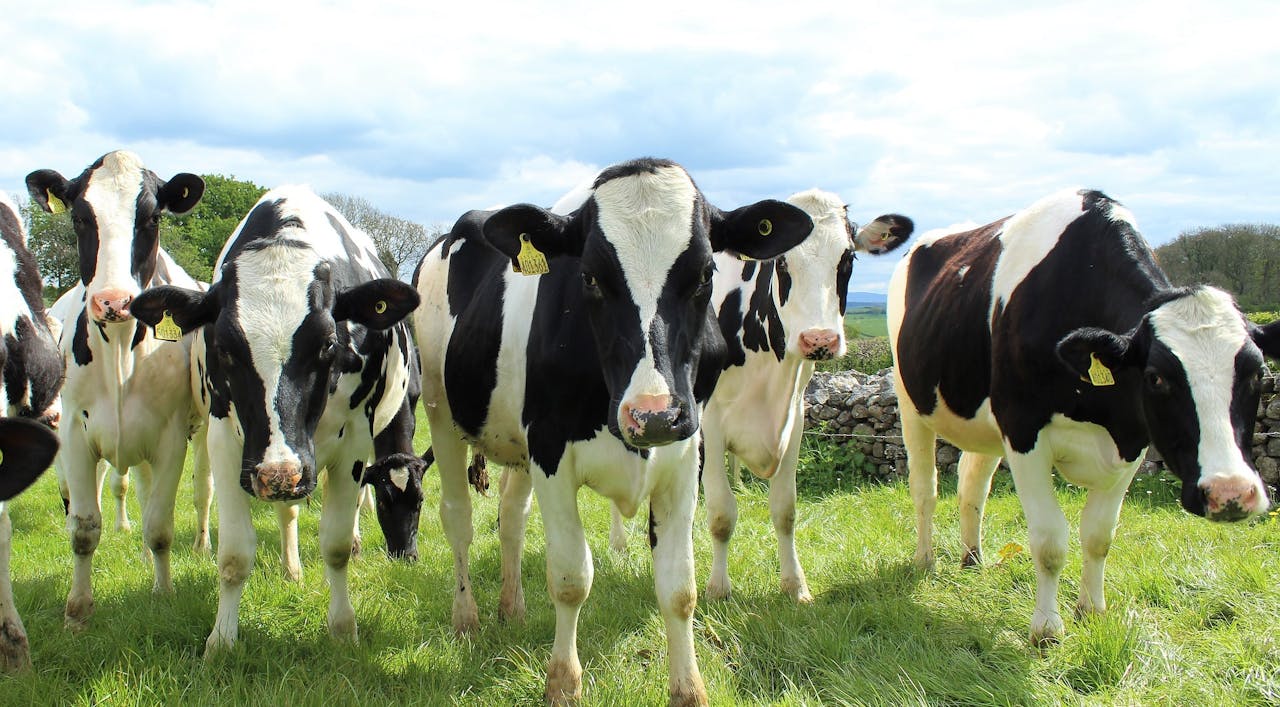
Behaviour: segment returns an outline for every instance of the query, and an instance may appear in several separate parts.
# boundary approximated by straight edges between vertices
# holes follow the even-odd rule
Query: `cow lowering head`
[[[35,260],[26,245],[26,233],[17,208],[5,193],[0,192],[0,373],[0,413],[40,419],[51,426],[56,424],[55,414],[60,408],[58,394],[63,381],[64,364],[43,303],[42,280]]]
[[[352,472],[358,482],[372,487],[379,525],[383,531],[388,554],[392,559],[418,560],[417,539],[421,507],[424,499],[423,478],[427,468],[434,458],[432,451],[428,450],[427,455],[420,459],[410,454],[398,453],[378,460],[359,473]]]
[[[685,170],[671,161],[642,159],[607,168],[599,175],[585,204],[567,218],[531,205],[516,205],[493,213],[484,224],[484,237],[515,262],[525,240],[548,256],[573,255],[581,274],[581,291],[610,398],[608,427],[615,436],[633,447],[648,448],[690,437],[700,424],[693,389],[702,339],[710,321],[708,305],[714,268],[712,252],[730,251],[758,259],[770,259],[800,243],[812,229],[812,221],[799,208],[769,199],[725,213],[707,203]]]
[[[215,390],[211,414],[223,418],[233,408],[243,434],[241,486],[263,500],[293,500],[309,495],[317,483],[314,432],[341,374],[361,371],[362,362],[356,350],[367,333],[350,325],[381,330],[391,328],[418,305],[418,294],[409,285],[387,277],[354,284],[334,273],[348,270],[329,261],[312,246],[303,219],[269,193],[246,218],[240,231],[265,236],[236,242],[226,253],[220,277],[206,293],[168,286],[147,290],[134,301],[133,312],[138,319],[153,327],[168,313],[184,333],[204,326],[207,373]]]
[[[1109,370],[1117,385],[1129,384],[1141,387],[1141,405],[1151,440],[1172,472],[1182,480],[1181,503],[1187,511],[1218,521],[1236,521],[1265,511],[1269,505],[1266,488],[1249,460],[1265,356],[1280,357],[1280,322],[1260,329],[1245,320],[1228,294],[1210,286],[1165,292],[1133,331],[1123,335],[1091,327],[1074,331],[1060,342],[1057,349],[1062,360],[1085,380],[1091,380],[1091,367],[1106,385],[1101,366]]]
[[[25,179],[32,199],[47,212],[69,210],[78,244],[80,278],[85,287],[88,314],[95,322],[104,323],[129,321],[132,299],[150,283],[156,268],[156,255],[159,244],[159,219],[164,211],[180,214],[189,211],[199,202],[204,190],[203,180],[194,174],[180,173],[165,181],[146,168],[136,154],[126,151],[116,151],[104,155],[75,179],[69,181],[56,171],[46,169],[32,172]]]
[[[774,264],[776,279],[776,298],[783,327],[788,336],[787,353],[811,360],[826,360],[842,356],[846,351],[843,320],[850,279],[857,251],[878,255],[891,251],[906,241],[914,228],[911,219],[895,214],[883,215],[854,234],[844,203],[834,194],[815,189],[792,195],[787,201],[803,210],[813,219],[814,231],[804,242],[777,258]]]

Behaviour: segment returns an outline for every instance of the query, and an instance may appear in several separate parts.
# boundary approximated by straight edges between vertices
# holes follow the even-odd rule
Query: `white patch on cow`
[[[409,473],[408,468],[400,467],[392,470],[389,475],[392,484],[403,493],[407,488],[409,477]]]
[[[1155,335],[1181,362],[1190,386],[1200,433],[1198,456],[1202,484],[1214,477],[1231,477],[1246,478],[1257,484],[1256,476],[1239,449],[1230,414],[1235,378],[1235,358],[1248,339],[1243,319],[1229,295],[1217,289],[1206,287],[1162,305],[1149,315]]]
[[[1009,218],[997,237],[1001,239],[1003,249],[994,271],[989,316],[995,312],[996,307],[1008,302],[1014,290],[1037,264],[1041,262],[1057,244],[1067,226],[1082,214],[1084,203],[1078,189],[1067,189],[1044,198]]]
[[[643,354],[622,397],[625,402],[641,395],[671,395],[666,380],[656,368],[649,333],[657,312],[658,297],[676,260],[689,246],[692,236],[693,207],[697,192],[687,173],[679,167],[661,167],[654,173],[643,173],[609,180],[595,190],[594,195],[598,208],[598,223],[605,238],[613,245],[622,269],[626,285],[639,311],[640,329],[643,334]]]
[[[964,265],[957,269],[957,279],[962,280],[970,269],[970,265]]]
[[[809,238],[785,253],[786,266],[792,281],[787,300],[778,310],[786,336],[787,354],[799,356],[799,336],[807,330],[829,330],[838,333],[838,349],[833,353],[837,357],[845,355],[846,345],[835,272],[841,259],[852,244],[848,230],[846,207],[836,194],[814,189],[790,196],[787,201],[805,211],[812,219],[814,226]],[[774,277],[774,301],[781,302],[778,278]]]
[[[108,288],[122,290],[136,296],[141,291],[132,274],[132,254],[138,197],[142,190],[145,170],[140,158],[132,152],[118,151],[107,154],[99,167],[91,172],[83,197],[91,206],[97,226],[98,249],[95,272],[87,288],[89,293],[96,293]]]

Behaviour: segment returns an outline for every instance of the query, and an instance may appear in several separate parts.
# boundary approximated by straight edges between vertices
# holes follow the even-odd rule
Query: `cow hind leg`
[[[274,503],[277,519],[277,523],[280,535],[280,547],[282,567],[282,575],[286,581],[297,582],[302,580],[303,574],[300,559],[298,536],[298,519],[300,503]]]
[[[732,587],[728,569],[729,545],[736,526],[738,514],[736,499],[728,481],[725,463],[725,444],[722,433],[712,425],[705,425],[704,430],[704,449],[703,466],[701,475],[709,530],[712,541],[712,566],[705,590],[705,597],[711,601],[731,597]]]
[[[521,468],[504,468],[500,484],[499,529],[502,563],[502,583],[499,606],[499,618],[510,623],[524,623],[526,610],[522,586],[521,565],[528,517],[531,507],[532,481],[528,470]]]
[[[471,497],[467,471],[467,445],[456,433],[447,413],[438,407],[428,409],[428,420],[441,481],[440,516],[443,529],[453,553],[455,578],[452,621],[456,633],[465,634],[479,630],[478,612],[469,573],[469,550],[473,537]]]
[[[12,527],[7,504],[0,504],[4,506],[0,514],[0,670],[7,672],[14,672],[30,668],[31,664],[28,638],[14,601],[10,573],[10,557],[12,533]]]
[[[1082,551],[1082,575],[1075,612],[1077,617],[1105,612],[1106,608],[1103,581],[1106,558],[1112,542],[1122,503],[1132,478],[1141,462],[1141,457],[1121,474],[1117,483],[1109,489],[1090,489],[1087,493],[1086,502],[1081,514],[1079,531]]]
[[[326,574],[330,589],[330,601],[327,620],[331,636],[342,640],[357,641],[357,632],[355,613],[350,599],[348,583],[348,568],[354,536],[354,524],[359,498],[359,486],[352,476],[346,473],[329,473],[327,477],[325,496],[320,519],[320,549],[326,565]],[[350,469],[352,462],[337,467]]]
[[[610,548],[615,554],[624,555],[628,552],[627,532],[626,521],[616,504],[610,503],[611,515],[610,540]]]
[[[1037,582],[1035,605],[1030,631],[1030,638],[1033,644],[1043,647],[1059,640],[1065,629],[1057,605],[1057,595],[1060,576],[1068,548],[1068,524],[1055,495],[1052,478],[1052,461],[1047,451],[1041,448],[1025,454],[1009,453],[1008,458],[1018,495],[1028,526],[1028,539],[1035,566]]]
[[[104,477],[107,481],[111,494],[115,501],[115,510],[116,514],[114,527],[117,532],[128,533],[132,532],[132,525],[128,515],[127,498],[130,485],[129,475],[123,471],[118,473],[105,461],[99,461],[97,467],[98,483],[101,487]]]
[[[796,475],[803,428],[803,424],[796,424],[776,473],[770,480],[770,510],[778,545],[780,572],[780,585],[782,592],[802,605],[813,601],[795,545],[796,490]],[[797,397],[793,420],[803,420],[802,400]]]
[[[182,429],[163,442],[151,471],[151,479],[143,510],[143,531],[145,544],[152,552],[155,575],[153,592],[170,593],[174,590],[171,572],[171,552],[174,535],[174,519],[177,491],[182,474],[186,453],[186,430]]]
[[[211,552],[209,520],[213,491],[213,484],[208,455],[207,440],[207,426],[201,424],[192,439],[193,475],[193,502],[196,513],[196,527],[192,550],[199,555],[207,555]]]
[[[990,491],[991,482],[1001,457],[970,452],[964,452],[960,455],[958,467],[958,501],[960,517],[960,533],[964,551],[962,566],[966,567],[982,565],[982,523],[986,501]]]
[[[904,445],[907,456],[909,487],[915,512],[917,535],[917,547],[914,559],[915,566],[922,570],[932,570],[936,562],[933,544],[933,518],[937,499],[936,436],[934,432],[912,408],[909,402],[903,398],[900,413]]]

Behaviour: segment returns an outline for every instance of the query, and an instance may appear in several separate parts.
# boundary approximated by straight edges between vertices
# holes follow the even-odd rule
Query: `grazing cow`
[[[328,624],[332,636],[356,640],[357,630],[347,584],[360,477],[366,462],[375,455],[375,440],[396,420],[405,421],[411,372],[408,330],[400,321],[416,306],[419,298],[410,286],[390,278],[370,239],[306,187],[281,187],[264,195],[231,235],[215,267],[215,279],[208,292],[172,287],[154,288],[137,297],[132,309],[148,325],[174,324],[184,332],[200,329],[204,386],[209,398],[208,444],[219,513],[219,601],[216,622],[206,644],[206,656],[233,645],[237,638],[239,600],[255,559],[255,536],[250,514],[250,497],[279,504],[297,504],[314,491],[320,469],[328,469],[320,526],[320,542],[330,589]]]
[[[35,260],[27,248],[26,232],[17,208],[7,195],[0,191],[0,400],[4,405],[0,422],[0,670],[17,670],[31,665],[26,633],[15,605],[10,580],[9,564],[12,530],[7,501],[27,487],[48,467],[57,449],[57,436],[47,427],[28,419],[10,419],[14,416],[42,419],[55,402],[63,377],[63,363],[47,319],[42,297],[42,282]]]
[[[796,551],[794,537],[797,462],[804,425],[803,392],[813,374],[815,362],[841,356],[846,352],[843,321],[848,287],[856,252],[883,254],[901,245],[912,233],[913,223],[904,216],[883,215],[855,234],[846,216],[846,206],[834,194],[813,189],[793,196],[787,201],[804,210],[814,221],[814,232],[804,243],[771,263],[741,262],[719,253],[712,298],[728,350],[727,365],[703,414],[705,460],[702,475],[714,561],[705,592],[709,598],[726,598],[732,590],[728,570],[728,545],[737,520],[736,502],[725,469],[725,451],[730,452],[759,477],[769,480],[770,510],[778,544],[781,590],[803,604],[812,600]]]
[[[667,634],[670,694],[672,703],[705,703],[706,695],[694,655],[691,618],[696,604],[691,533],[696,497],[700,403],[707,398],[721,369],[724,345],[710,307],[715,252],[729,251],[756,258],[773,258],[803,240],[813,226],[804,211],[778,201],[764,201],[726,213],[708,204],[684,169],[670,161],[643,159],[611,167],[599,175],[584,205],[566,217],[525,203],[490,212],[469,212],[424,257],[415,283],[424,301],[414,320],[422,363],[424,401],[442,481],[441,519],[455,558],[454,626],[460,633],[476,629],[478,618],[467,562],[472,531],[465,456],[468,445],[506,467],[500,509],[503,587],[499,613],[506,619],[523,619],[520,558],[532,487],[537,496],[545,527],[548,588],[557,613],[555,638],[547,674],[546,696],[553,704],[577,699],[582,689],[576,642],[578,613],[591,588],[592,565],[575,498],[580,486],[590,486],[632,515],[648,496],[655,588]]]
[[[135,153],[119,151],[106,154],[72,181],[52,170],[33,171],[26,180],[32,199],[47,211],[69,209],[78,244],[80,280],[72,297],[79,300],[74,316],[63,322],[62,351],[67,365],[58,467],[66,476],[70,500],[68,524],[74,557],[73,579],[64,614],[68,628],[83,629],[93,611],[91,565],[102,531],[96,468],[103,459],[119,470],[137,466],[143,484],[143,536],[154,562],[154,592],[172,592],[170,564],[175,496],[194,419],[188,361],[189,342],[161,342],[130,313],[132,301],[144,287],[172,282],[194,288],[197,283],[178,267],[158,257],[159,222],[162,212],[183,213],[193,208],[203,194],[203,180],[185,172],[165,181],[146,168]]]
[[[1037,576],[1036,605],[1029,634],[1037,645],[1058,638],[1064,629],[1057,605],[1058,578],[1066,557],[1068,525],[1054,494],[1052,470],[1089,491],[1079,526],[1083,564],[1076,614],[1104,612],[1103,571],[1124,494],[1150,443],[1182,482],[1181,502],[1186,510],[1219,522],[1243,519],[1268,508],[1267,492],[1248,459],[1265,356],[1280,355],[1280,323],[1261,329],[1247,322],[1227,294],[1211,287],[1172,288],[1126,209],[1097,190],[1055,193],[1013,216],[974,230],[919,240],[893,273],[888,304],[889,326],[918,535],[917,566],[933,566],[932,516],[936,503],[935,437],[941,435],[962,449],[958,489],[965,565],[981,563],[980,524],[991,477],[1001,457],[1007,458],[1028,524],[1028,536]]]

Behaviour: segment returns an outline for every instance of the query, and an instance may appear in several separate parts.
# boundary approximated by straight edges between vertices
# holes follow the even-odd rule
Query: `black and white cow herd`
[[[177,483],[190,442],[199,478],[211,475],[218,502],[218,608],[206,655],[235,644],[242,591],[256,556],[250,505],[255,499],[277,507],[286,575],[297,576],[296,507],[326,478],[319,542],[330,589],[328,626],[334,637],[356,640],[356,618],[347,587],[361,484],[371,485],[390,554],[415,559],[423,474],[433,454],[441,475],[440,518],[454,558],[453,627],[466,634],[480,623],[468,562],[473,535],[467,461],[469,452],[504,466],[499,511],[503,619],[524,619],[521,562],[531,498],[536,494],[545,529],[548,591],[557,616],[545,696],[556,705],[580,699],[583,674],[576,647],[578,615],[592,587],[593,565],[576,498],[584,485],[613,501],[616,547],[624,543],[619,524],[646,504],[655,589],[668,641],[669,692],[672,704],[706,704],[691,628],[696,601],[692,536],[699,478],[704,489],[714,557],[705,595],[729,595],[728,546],[738,514],[724,469],[728,453],[770,483],[770,511],[778,541],[781,590],[801,603],[812,599],[794,543],[796,476],[803,419],[803,392],[817,362],[844,354],[843,308],[857,251],[882,255],[908,240],[911,219],[887,214],[856,230],[837,196],[817,189],[724,211],[708,202],[683,166],[648,157],[612,166],[550,210],[527,204],[465,214],[421,259],[410,286],[391,277],[369,237],[305,187],[282,187],[264,194],[224,245],[209,286],[192,280],[159,247],[160,215],[193,209],[205,187],[192,173],[161,179],[129,151],[106,154],[73,180],[43,169],[26,178],[32,200],[47,211],[69,210],[78,243],[80,281],[46,317],[40,281],[16,206],[0,198],[0,363],[5,416],[0,422],[0,667],[28,666],[27,637],[14,607],[8,573],[10,525],[5,504],[58,458],[75,561],[65,623],[82,629],[92,612],[91,561],[101,535],[100,490],[107,465],[140,479],[145,544],[154,562],[154,591],[171,591],[170,560]],[[935,437],[941,435],[962,448],[959,495],[965,564],[981,564],[981,513],[997,462],[1007,459],[1026,514],[1038,581],[1031,638],[1050,641],[1064,631],[1056,597],[1068,527],[1052,491],[1052,471],[1089,490],[1080,528],[1084,562],[1077,611],[1104,611],[1103,567],[1125,491],[1147,447],[1154,444],[1181,482],[1184,508],[1212,520],[1237,521],[1268,509],[1268,492],[1248,458],[1265,356],[1280,356],[1280,325],[1254,327],[1221,290],[1171,287],[1125,209],[1099,192],[1067,190],[982,229],[916,239],[890,283],[889,319],[921,566],[933,565],[932,515],[936,501]],[[412,446],[418,397],[432,432],[432,449],[420,459]],[[207,519],[209,490],[198,478],[196,508]],[[207,548],[207,520],[201,520],[196,549]]]

